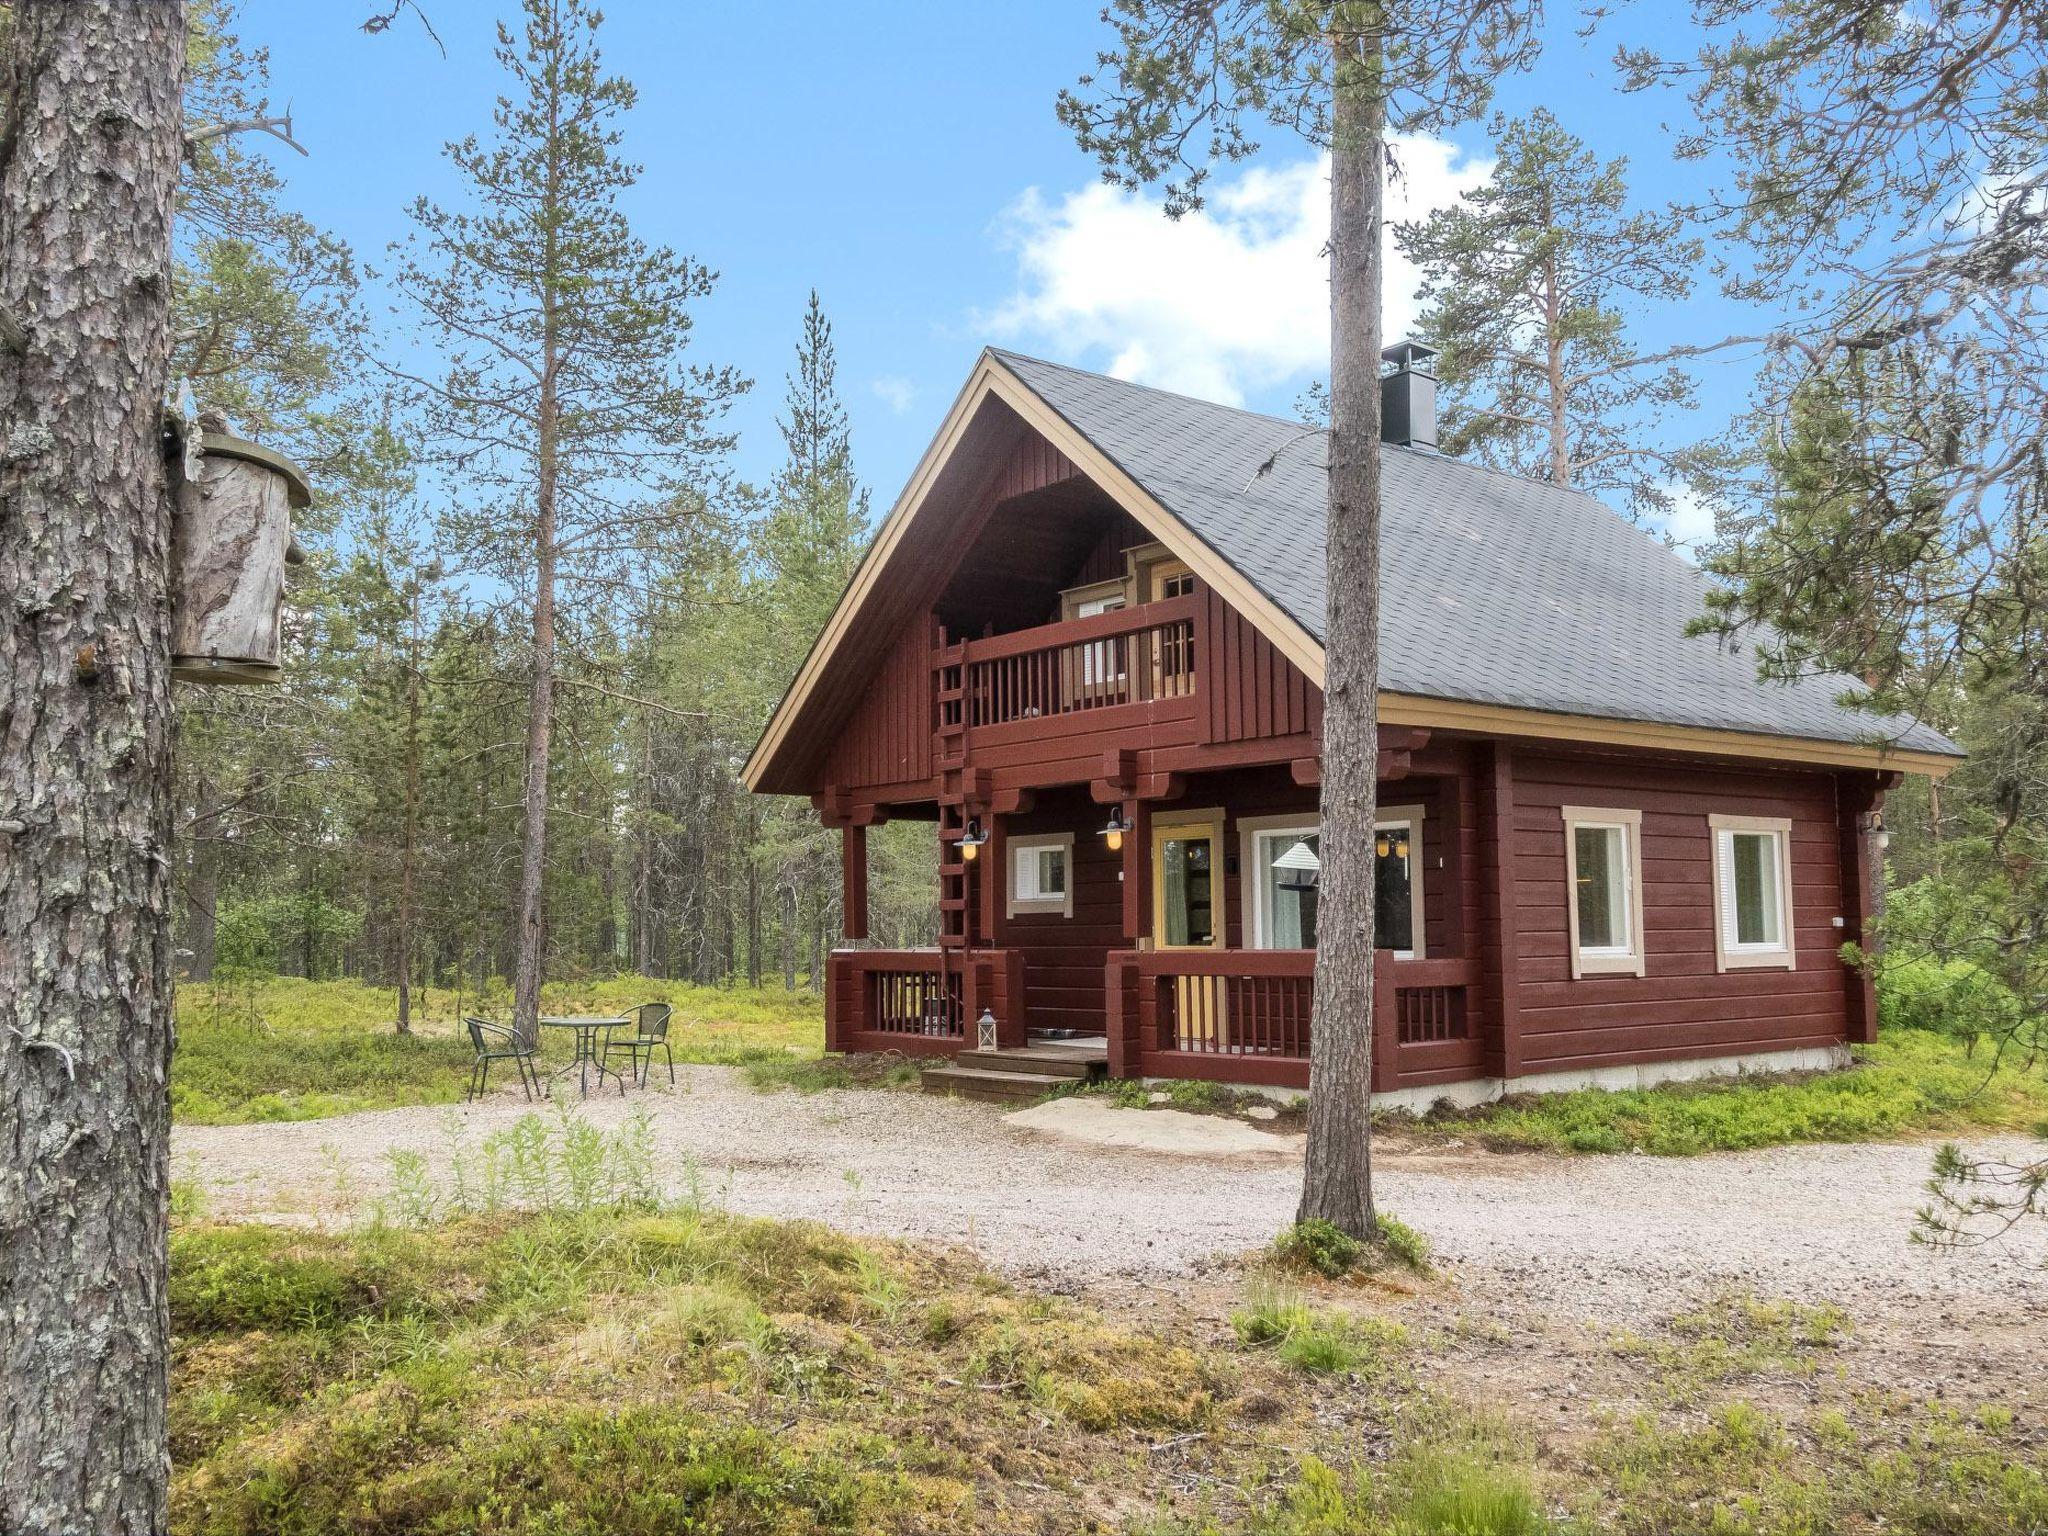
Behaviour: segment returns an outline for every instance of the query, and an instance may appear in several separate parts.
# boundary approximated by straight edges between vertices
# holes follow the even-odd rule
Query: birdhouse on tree
[[[213,428],[217,419],[202,417],[196,428],[173,418],[170,469],[174,506],[172,528],[172,675],[179,680],[208,684],[273,683],[281,680],[281,614],[285,564],[298,558],[292,538],[290,511],[310,506],[311,491],[299,468],[281,454]]]

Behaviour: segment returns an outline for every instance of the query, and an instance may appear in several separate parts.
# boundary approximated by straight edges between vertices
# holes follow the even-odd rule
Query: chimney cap
[[[1438,350],[1414,339],[1405,339],[1382,348],[1381,359],[1401,371],[1416,371],[1433,376],[1433,369],[1429,366],[1438,355]]]

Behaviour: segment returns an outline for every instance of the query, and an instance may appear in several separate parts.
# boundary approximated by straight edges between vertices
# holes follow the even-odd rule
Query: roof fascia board
[[[1643,749],[1763,759],[1812,765],[1902,771],[1942,779],[1962,761],[1959,757],[1870,743],[1858,743],[1549,712],[1488,704],[1382,692],[1378,698],[1381,723]]]
[[[1320,689],[1324,686],[1324,649],[1305,628],[1183,523],[1073,425],[997,359],[991,358],[993,391],[1021,417],[1085,472],[1089,478],[1181,560],[1208,586],[1221,594]]]
[[[890,512],[830,618],[783,697],[742,770],[742,782],[754,792],[767,765],[785,743],[789,731],[859,611],[868,598],[990,390],[989,379],[995,360],[983,353]]]

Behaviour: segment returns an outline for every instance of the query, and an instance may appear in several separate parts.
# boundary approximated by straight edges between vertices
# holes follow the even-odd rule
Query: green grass
[[[1991,1052],[1981,1047],[1973,1059],[1960,1042],[1920,1030],[1891,1030],[1872,1045],[1856,1048],[1857,1065],[1850,1070],[1806,1076],[1674,1084],[1652,1089],[1519,1096],[1469,1111],[1449,1112],[1393,1122],[1426,1134],[1470,1137],[1497,1148],[1680,1155],[1802,1142],[1879,1140],[1924,1133],[1990,1130],[2048,1132],[2048,1065],[1991,1067]]]
[[[1389,1371],[1408,1343],[1407,1329],[1389,1320],[1312,1306],[1298,1291],[1261,1283],[1249,1288],[1244,1306],[1232,1313],[1231,1322],[1239,1341],[1251,1346],[1273,1346],[1280,1360],[1297,1370],[1311,1374],[1350,1372],[1379,1376]]]
[[[184,985],[178,993],[178,1040],[170,1086],[175,1120],[208,1124],[315,1119],[367,1109],[457,1101],[464,1092],[473,1056],[455,1015],[457,994],[439,987],[415,996],[415,1037],[396,1036],[394,991],[349,981],[313,982],[284,978],[247,985]],[[822,1052],[822,1003],[811,994],[780,989],[707,988],[634,976],[549,985],[543,1006],[557,1012],[616,1012],[637,1002],[668,1001],[675,1010],[671,1039],[677,1061],[727,1065],[815,1058]],[[507,1016],[503,995],[482,1011],[473,995],[462,998],[463,1009]],[[543,1061],[567,1056],[567,1043],[543,1038]]]

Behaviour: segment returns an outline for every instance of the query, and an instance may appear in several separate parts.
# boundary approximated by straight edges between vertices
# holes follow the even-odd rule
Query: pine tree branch
[[[200,124],[188,129],[184,137],[184,149],[188,157],[199,146],[218,139],[248,132],[265,133],[280,140],[303,156],[309,156],[309,151],[293,137],[293,120],[289,108],[282,116],[262,116]],[[260,113],[266,103],[258,106]]]

